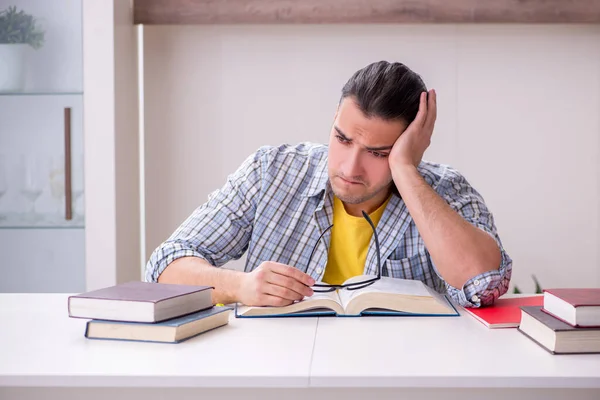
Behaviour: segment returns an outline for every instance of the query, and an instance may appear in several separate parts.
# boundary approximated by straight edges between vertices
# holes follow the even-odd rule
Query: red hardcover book
[[[556,288],[544,290],[544,302],[542,311],[575,327],[600,327],[600,288]]]
[[[495,303],[491,306],[476,308],[464,308],[464,310],[489,328],[493,329],[498,328],[517,328],[521,320],[521,306],[543,306],[543,296],[539,295],[537,296],[530,296],[510,298],[503,298],[497,299]]]

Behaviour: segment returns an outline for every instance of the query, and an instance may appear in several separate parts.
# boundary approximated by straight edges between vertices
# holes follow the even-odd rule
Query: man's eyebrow
[[[371,147],[365,146],[365,150],[372,151],[378,151],[391,150],[393,146],[394,145],[391,145],[387,146]],[[344,139],[348,141],[353,141],[347,137],[337,126],[334,126],[334,128],[340,136]]]
[[[390,145],[390,146],[370,147],[364,147],[369,151],[378,151],[391,150],[393,146],[394,145]]]
[[[339,135],[343,137],[343,139],[350,141],[346,135],[336,126],[334,126],[335,131],[336,130]]]

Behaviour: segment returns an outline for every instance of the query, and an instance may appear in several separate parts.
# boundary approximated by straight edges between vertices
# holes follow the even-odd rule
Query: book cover
[[[197,286],[173,284],[152,283],[139,281],[132,281],[76,295],[69,296],[69,299],[74,298],[99,299],[156,303],[168,299],[210,289],[208,286]]]
[[[518,333],[519,332],[530,340],[537,345],[548,352],[553,355],[568,354],[574,354],[572,353],[565,353],[557,352],[545,346],[539,341],[537,340],[527,333],[520,328],[517,328]],[[580,353],[573,353],[576,354],[582,354]]]
[[[590,306],[600,306],[600,288],[558,288],[554,289],[545,289],[544,292],[550,293],[575,307]]]
[[[569,322],[568,320],[542,307],[540,312],[542,312],[553,318],[570,325],[570,326],[580,328],[600,328],[600,325],[594,324],[589,325],[585,325],[574,323]]]
[[[545,325],[550,329],[555,332],[566,331],[575,331],[594,330],[598,329],[584,328],[577,328],[570,325],[544,312],[543,311],[541,306],[527,306],[522,308],[522,310],[536,319]]]
[[[543,306],[543,296],[538,296],[532,296],[509,298],[498,298],[493,305],[479,308],[464,308],[465,311],[490,329],[503,328],[514,328],[518,327],[521,319],[521,306]]]
[[[544,306],[542,311],[573,326],[582,327],[600,327],[600,288],[595,289],[591,288],[555,288],[544,290]]]
[[[150,283],[138,281],[132,281],[68,297],[68,316],[74,318],[99,319],[138,322],[158,322],[212,307],[212,287],[172,284]]]
[[[214,306],[208,309],[167,320],[155,323],[102,320],[93,319],[87,322],[84,336],[89,339],[150,342],[165,343],[179,343],[227,324],[232,307],[226,306]]]

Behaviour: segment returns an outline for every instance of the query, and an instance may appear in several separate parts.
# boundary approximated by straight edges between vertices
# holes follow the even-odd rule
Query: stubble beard
[[[360,204],[370,200],[376,196],[388,187],[391,182],[367,192],[360,194],[355,195],[342,193],[338,190],[337,190],[334,184],[331,185],[334,195],[343,202],[347,204]],[[330,182],[334,182],[335,176],[330,178]],[[363,186],[368,188],[368,186],[361,182]]]

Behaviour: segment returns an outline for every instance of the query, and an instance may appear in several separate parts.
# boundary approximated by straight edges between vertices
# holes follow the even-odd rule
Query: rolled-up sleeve
[[[153,251],[146,265],[145,274],[145,280],[149,282],[157,282],[160,275],[170,263],[179,258],[189,256],[202,258],[214,266],[220,266],[233,259],[239,259],[247,249],[251,237],[254,217],[261,186],[261,158],[266,150],[262,148],[246,159],[236,172],[228,176],[226,183],[222,188],[210,194],[207,202],[196,209],[176,230],[170,237]]]
[[[504,248],[496,227],[493,216],[486,205],[482,197],[467,181],[464,177],[454,170],[450,170],[440,184],[439,192],[449,205],[460,214],[463,218],[474,226],[484,231],[494,239],[501,253],[501,261],[499,267],[473,277],[466,282],[462,288],[456,288],[446,283],[446,292],[463,307],[479,307],[493,304],[496,299],[508,291],[512,270],[512,261]]]

